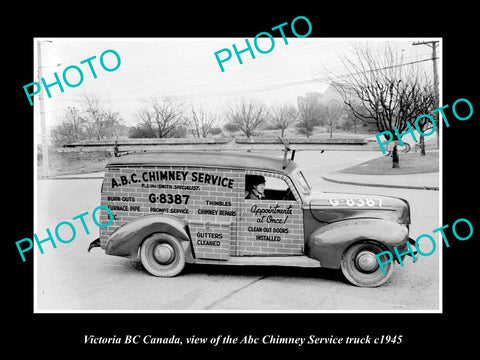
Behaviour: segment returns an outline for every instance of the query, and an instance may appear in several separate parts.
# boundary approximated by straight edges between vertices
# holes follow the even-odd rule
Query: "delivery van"
[[[139,256],[145,269],[154,276],[171,277],[180,274],[186,263],[247,266],[262,265],[341,269],[347,280],[358,286],[375,287],[387,281],[393,270],[393,262],[385,261],[386,253],[380,257],[386,265],[380,267],[376,255],[388,251],[393,252],[393,246],[402,254],[409,240],[410,208],[407,201],[393,197],[357,194],[314,192],[294,161],[250,153],[174,151],[142,152],[111,158],[107,164],[101,190],[101,205],[108,207],[111,214],[103,209],[99,221],[108,227],[100,228],[100,236],[88,248],[101,247],[106,254],[126,257]]]

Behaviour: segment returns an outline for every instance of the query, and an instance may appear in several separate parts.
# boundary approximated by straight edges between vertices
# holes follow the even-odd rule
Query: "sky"
[[[42,75],[47,83],[53,82],[55,71],[61,79],[64,69],[71,65],[77,66],[83,71],[84,81],[75,89],[64,84],[64,93],[56,86],[50,87],[51,99],[44,95],[45,114],[47,126],[51,127],[59,122],[68,106],[81,106],[81,99],[85,94],[99,97],[102,105],[120,113],[127,126],[136,125],[135,114],[148,98],[168,96],[187,103],[200,104],[208,110],[222,112],[230,104],[241,97],[258,99],[268,105],[287,103],[295,105],[298,97],[308,92],[324,92],[328,86],[325,69],[340,74],[345,73],[338,56],[349,54],[355,43],[368,41],[373,46],[380,46],[386,41],[395,42],[404,56],[405,62],[427,59],[431,57],[431,49],[426,46],[412,46],[412,42],[432,39],[408,38],[383,39],[379,38],[360,39],[324,38],[287,38],[288,45],[281,38],[276,38],[273,50],[267,54],[261,54],[253,47],[253,39],[249,39],[257,58],[252,59],[248,51],[242,54],[243,65],[238,63],[232,48],[233,43],[240,49],[246,48],[245,38],[35,38],[33,42],[35,57],[32,81],[38,81],[37,40],[41,41]],[[117,70],[110,72],[103,70],[99,62],[100,55],[107,50],[115,50],[121,58],[121,63]],[[231,59],[223,64],[225,71],[221,71],[213,53],[227,47],[233,54]],[[92,62],[98,77],[93,78],[87,64],[79,64],[84,60],[96,55]],[[258,46],[262,49],[267,49],[272,45],[267,37],[259,39]],[[115,66],[115,60],[112,54],[106,54],[105,59],[107,66]],[[76,71],[69,70],[68,77],[72,83],[77,82]],[[432,67],[431,60],[421,64],[430,72]],[[35,106],[35,117],[39,114],[38,106]]]

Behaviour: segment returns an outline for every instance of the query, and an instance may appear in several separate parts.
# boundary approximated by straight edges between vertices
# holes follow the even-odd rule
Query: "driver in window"
[[[258,176],[253,179],[252,184],[252,188],[249,192],[246,197],[246,199],[259,200],[265,199],[265,194],[264,194],[266,183],[265,177],[262,176]]]

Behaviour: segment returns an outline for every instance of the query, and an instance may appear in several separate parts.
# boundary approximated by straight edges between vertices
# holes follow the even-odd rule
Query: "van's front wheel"
[[[183,248],[179,240],[167,233],[154,233],[145,239],[142,244],[140,250],[140,255],[141,261],[145,269],[152,275],[160,277],[172,277],[178,275],[183,269],[185,265],[185,256]]]
[[[347,249],[343,256],[341,263],[341,268],[344,275],[352,284],[362,287],[376,287],[381,285],[387,281],[392,274],[393,270],[392,261],[384,265],[384,271],[383,273],[375,255],[384,251],[385,250],[376,243],[366,242],[356,244]],[[386,263],[386,256],[382,255],[381,260]]]

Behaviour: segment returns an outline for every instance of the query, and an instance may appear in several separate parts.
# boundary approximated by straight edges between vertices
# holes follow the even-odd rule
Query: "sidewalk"
[[[440,176],[438,172],[434,173],[413,174],[407,175],[362,175],[337,172],[333,172],[321,177],[325,180],[338,183],[354,185],[382,187],[403,188],[409,189],[432,190],[439,191],[439,180]]]

